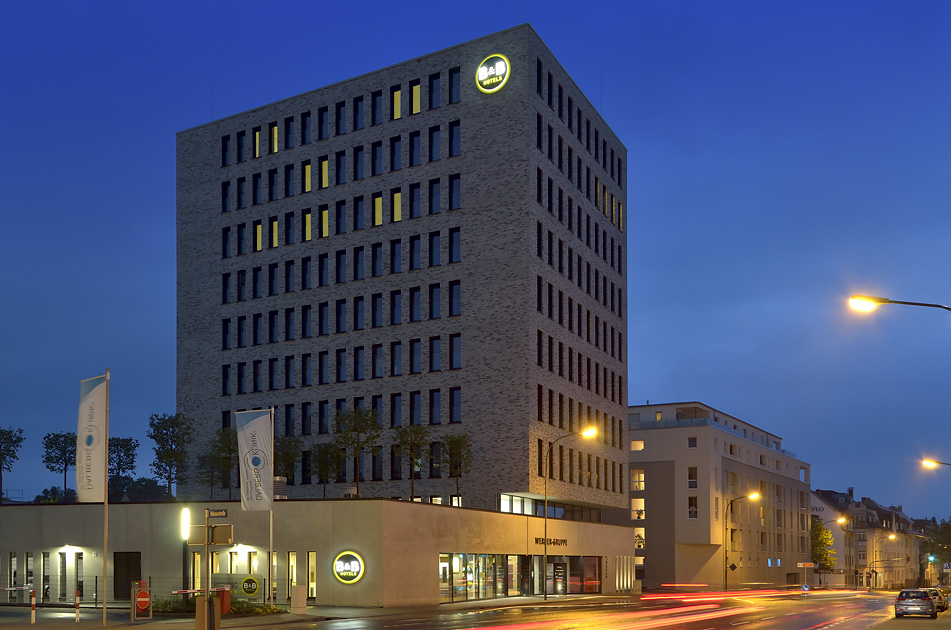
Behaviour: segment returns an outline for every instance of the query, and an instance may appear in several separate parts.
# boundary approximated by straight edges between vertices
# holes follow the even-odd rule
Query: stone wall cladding
[[[423,424],[427,422],[429,389],[442,390],[442,424],[434,428],[434,438],[462,429],[472,436],[475,456],[472,472],[459,483],[467,506],[494,509],[500,493],[541,494],[545,480],[537,475],[537,439],[555,440],[566,431],[537,422],[536,389],[541,384],[614,417],[625,427],[623,398],[611,401],[535,365],[537,329],[573,345],[626,380],[626,365],[536,312],[536,276],[541,275],[626,335],[626,307],[619,318],[536,256],[536,222],[540,221],[565,241],[574,239],[578,251],[621,287],[625,281],[535,200],[535,172],[540,167],[581,200],[576,187],[535,148],[535,120],[539,111],[570,141],[578,142],[535,92],[535,61],[540,58],[627,163],[625,150],[529,26],[521,26],[182,132],[178,135],[178,321],[177,410],[199,421],[198,449],[222,426],[222,416],[236,410],[275,406],[279,433],[283,433],[284,405],[296,405],[295,435],[301,433],[300,402],[314,402],[313,440],[333,438],[317,435],[317,401],[362,398],[383,395],[384,445],[390,443],[389,400],[391,393],[403,393],[403,422],[409,422],[409,391],[421,391]],[[250,345],[252,315],[278,311],[279,339],[284,340],[284,309],[295,308],[297,333],[303,304],[313,305],[313,338]],[[310,209],[318,229],[317,209],[328,204],[332,236],[301,243],[299,225],[294,244],[284,245],[285,214]],[[283,197],[284,165],[294,164],[298,188],[303,160],[311,160],[316,174],[319,157],[330,156],[330,187]],[[238,223],[266,222],[278,216],[280,246],[236,256],[235,235]],[[277,358],[282,377],[277,390],[236,395],[237,363],[247,364],[249,392],[253,361]],[[552,498],[618,507],[626,504],[626,481],[615,493],[553,480],[548,485]],[[476,65],[493,52],[504,52],[514,68],[507,86],[488,96],[475,89]],[[279,264],[279,294],[234,302],[237,273],[247,271],[249,297],[252,267],[267,268]],[[279,125],[280,151],[235,163],[236,132],[247,132],[249,154],[253,128],[261,126],[263,136],[272,121]],[[363,497],[408,496],[410,484],[405,464],[402,481],[389,481],[389,448],[384,447],[383,480],[360,482]],[[384,294],[384,323],[388,325],[390,292],[399,288],[403,295],[403,325],[370,328],[371,295]],[[317,336],[317,303],[328,302],[333,326],[333,305],[337,299],[347,299],[348,332]],[[371,195],[382,191],[386,216],[392,188],[403,190],[403,221],[371,227]],[[353,382],[353,347],[365,347],[368,377],[372,345],[383,344],[385,377]],[[279,200],[250,205],[251,178],[260,172],[266,189],[268,170],[278,169]],[[424,499],[455,494],[455,479],[429,479],[426,467],[414,490]],[[623,464],[622,435],[614,445],[580,443],[580,437],[558,442]],[[448,317],[448,283],[457,279],[462,285],[462,316]],[[438,176],[441,182],[441,214],[427,215],[427,183]],[[333,356],[339,348],[348,349],[348,382],[333,383]],[[449,388],[462,387],[462,424],[449,425]],[[427,372],[428,338],[442,339],[442,371]],[[408,289],[421,287],[423,321],[408,323]],[[352,299],[360,294],[366,299],[366,329],[352,332]],[[337,250],[348,250],[348,282],[333,284],[333,260]],[[441,318],[426,320],[429,284],[441,284]],[[333,235],[335,202],[346,199],[350,224],[345,234]],[[423,373],[409,374],[409,340],[423,340]],[[427,162],[428,129],[437,124],[441,130],[441,160]],[[449,122],[461,120],[462,155],[448,158]],[[449,335],[462,334],[462,370],[449,370]],[[402,85],[402,119],[388,121],[389,91],[392,85]],[[462,208],[448,211],[448,176],[461,175]],[[441,266],[427,268],[428,233],[441,233]],[[409,271],[408,238],[421,234],[423,268]],[[402,274],[389,274],[389,242],[397,238],[403,243]],[[448,229],[460,227],[462,262],[448,264]],[[317,356],[322,350],[331,353],[331,384],[317,385]],[[362,195],[366,201],[366,229],[352,231],[352,201]],[[403,344],[403,376],[388,376],[392,340]],[[440,72],[440,108],[427,110],[428,76]],[[370,278],[370,245],[383,242],[383,276]],[[370,150],[373,142],[383,142],[384,174],[370,176]],[[422,218],[409,220],[409,185],[421,184]],[[313,290],[300,290],[300,260],[307,255],[313,259]],[[332,184],[335,152],[346,151],[348,182]],[[389,138],[402,137],[402,169],[389,171]],[[422,165],[409,167],[409,133],[421,132]],[[352,253],[357,245],[365,248],[366,279],[353,280]],[[352,182],[353,147],[365,146],[365,178]],[[422,112],[409,116],[409,82],[421,80]],[[322,497],[321,484],[299,484],[289,487],[291,498]],[[365,128],[351,131],[353,97],[364,96]],[[370,126],[371,93],[383,91],[384,121]],[[460,68],[461,102],[449,104],[449,68]],[[301,354],[313,355],[313,386],[300,387]],[[330,254],[330,286],[318,287],[317,258]],[[347,104],[347,133],[334,135],[335,103]],[[300,145],[300,113],[312,112],[312,143]],[[295,356],[296,388],[283,388],[284,357]],[[296,260],[296,291],[284,292],[284,262]],[[237,317],[247,316],[249,346],[236,348]],[[284,150],[284,119],[295,118],[296,147]],[[329,109],[330,138],[318,140],[318,109]],[[247,180],[247,207],[235,208],[237,179]],[[232,319],[232,349],[222,350],[222,319]],[[221,137],[231,135],[231,165],[221,167]],[[221,304],[222,274],[231,273],[232,302]],[[222,365],[231,365],[232,395],[222,396]],[[327,496],[338,496],[353,483],[351,466],[346,484],[327,483]],[[221,212],[221,184],[231,182],[230,212]],[[222,228],[231,229],[231,257],[222,258]],[[183,484],[183,496],[206,497],[209,489]],[[599,215],[600,224],[621,243],[625,236]],[[593,170],[601,168],[586,151],[584,160]],[[597,214],[591,201],[584,200],[585,210]],[[214,496],[227,496],[229,490],[216,488]]]

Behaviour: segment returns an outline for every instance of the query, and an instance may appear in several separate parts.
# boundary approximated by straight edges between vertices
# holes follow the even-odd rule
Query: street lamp
[[[760,496],[756,491],[748,495],[735,498],[728,501],[724,510],[724,528],[722,545],[724,554],[724,591],[728,591],[728,573],[729,569],[728,562],[728,552],[727,548],[728,542],[728,535],[727,531],[729,518],[729,514],[731,514],[732,504],[737,501],[748,499],[752,501],[758,500]]]
[[[181,518],[181,527],[180,531],[183,542],[183,551],[182,560],[183,564],[182,575],[183,584],[182,588],[183,592],[188,590],[188,541],[190,526],[190,512],[188,507],[182,509]],[[186,591],[183,595],[183,604],[187,609],[188,594]]]
[[[850,307],[861,312],[871,312],[881,305],[894,304],[936,308],[951,311],[951,307],[938,304],[893,300],[881,297],[857,295],[852,295],[849,300]]]
[[[896,534],[892,533],[885,536],[874,536],[873,539],[872,553],[874,554],[876,549],[878,546],[878,541],[887,539],[890,540],[896,540]],[[886,558],[870,561],[868,565],[869,573],[869,581],[870,579],[869,587],[870,591],[873,586],[871,583],[871,577],[872,565],[881,563],[883,564],[895,560],[895,559]],[[885,570],[889,567],[884,567],[883,570]],[[887,556],[887,552],[883,553]]]
[[[943,462],[935,460],[925,459],[921,461],[923,467],[930,468],[935,468],[939,465],[951,466],[951,463]]]
[[[548,593],[547,588],[547,552],[548,540],[547,531],[548,509],[548,468],[551,464],[552,452],[553,446],[559,441],[575,435],[574,433],[569,433],[558,438],[549,444],[547,451],[547,467],[545,461],[543,461],[543,471],[545,481],[544,500],[544,555],[542,573],[544,600],[547,600]],[[587,439],[595,437],[597,433],[596,427],[591,426],[581,432],[580,435]]]
[[[823,528],[826,524],[835,522],[841,525],[845,523],[847,519],[844,517],[840,517],[836,519],[831,519],[820,523]],[[819,585],[821,586],[822,583],[821,578],[821,565],[817,565],[814,570],[817,576],[818,574]],[[833,540],[834,543],[834,537]]]

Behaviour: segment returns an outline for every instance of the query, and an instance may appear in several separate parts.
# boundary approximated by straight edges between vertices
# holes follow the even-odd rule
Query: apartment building
[[[675,583],[703,584],[711,588],[741,589],[755,586],[800,583],[804,574],[798,564],[809,560],[810,494],[808,465],[784,448],[779,436],[699,402],[636,405],[629,407],[630,518],[634,526],[637,575],[647,589]]]

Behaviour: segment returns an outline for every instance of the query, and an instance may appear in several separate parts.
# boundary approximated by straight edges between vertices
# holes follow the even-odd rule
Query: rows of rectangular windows
[[[349,99],[335,102],[332,109],[329,105],[316,108],[316,120],[310,111],[252,128],[250,134],[245,130],[236,131],[232,143],[232,134],[221,136],[221,167],[285,150],[329,138],[332,128],[336,136],[363,129],[369,121],[370,126],[381,125],[385,118],[390,121],[402,119],[404,111],[409,115],[421,113],[423,106],[423,84],[420,79],[409,81],[404,103],[404,92],[402,84],[391,85],[388,90],[378,90],[366,95],[359,95]],[[438,109],[445,97],[450,105],[461,101],[461,79],[460,68],[453,68],[448,71],[448,91],[444,94],[441,89],[443,73],[439,72],[428,75],[426,101],[429,110]],[[369,100],[369,109],[365,106]]]
[[[563,173],[567,170],[568,180],[576,183],[578,191],[582,193],[588,201],[593,201],[595,208],[601,208],[603,216],[609,217],[611,223],[623,232],[624,228],[624,210],[622,202],[599,176],[595,175],[593,179],[594,183],[592,195],[592,175],[590,167],[585,166],[581,157],[575,157],[573,150],[569,145],[566,153],[562,137],[558,136],[557,153],[554,148],[554,140],[552,127],[548,125],[548,146],[547,157],[552,164],[557,166],[558,170]],[[544,146],[542,129],[543,125],[542,115],[537,113],[536,147],[544,153]],[[552,181],[550,177],[548,181],[549,197],[548,202],[549,212],[552,212]],[[563,192],[559,187],[559,194],[563,196]]]
[[[575,303],[572,297],[566,297],[564,291],[557,289],[557,303],[555,287],[547,282],[547,301],[542,278],[537,275],[536,288],[536,311],[546,316],[568,330],[576,333],[578,337],[610,356],[624,363],[623,340],[623,333],[615,328],[592,311],[584,308],[581,302]]]
[[[592,425],[598,429],[597,440],[604,444],[622,450],[624,446],[622,436],[623,420],[609,415],[599,409],[584,405],[580,400],[576,401],[572,398],[538,384],[537,389],[537,421],[548,424],[571,432],[580,431]]]
[[[244,177],[222,181],[220,189],[220,211],[225,213],[318,190],[327,189],[331,184],[330,156],[321,156],[316,162],[316,170],[310,160],[285,165],[282,169],[271,169],[264,173],[253,173],[250,178]],[[347,160],[346,151],[339,151],[333,157],[334,186],[347,183]],[[355,181],[364,179],[364,148],[360,146],[353,149],[351,178]],[[399,170],[402,166],[401,148],[402,142],[398,136],[390,140],[390,171]],[[371,147],[371,175],[383,174],[382,143],[374,143]],[[454,157],[460,155],[460,136],[458,121],[450,124],[449,156]],[[418,134],[410,133],[409,166],[420,165],[419,153],[420,149]],[[449,205],[461,204],[459,183],[460,175],[449,175],[450,188]],[[439,126],[430,129],[430,161],[439,159]],[[440,205],[438,179],[434,179],[436,199],[428,201],[428,206]],[[419,188],[420,184],[413,184],[408,189]],[[382,191],[373,195],[384,195]]]
[[[563,342],[548,335],[545,343],[546,336],[540,329],[537,333],[537,365],[545,369],[546,359],[548,371],[599,395],[606,399],[619,404],[623,404],[623,376],[591,359]]]
[[[221,319],[221,349],[226,350],[328,335],[332,333],[344,333],[397,325],[407,322],[418,322],[424,319],[437,320],[443,316],[454,317],[461,315],[461,280],[447,282],[444,300],[442,283],[431,283],[426,287],[420,286],[375,293],[369,296],[361,295],[282,309]]]
[[[544,92],[545,76],[542,60],[538,58],[536,65],[536,93],[541,98],[545,98],[548,106],[567,127],[588,152],[593,154],[595,160],[618,185],[623,189],[622,162],[619,154],[616,158],[614,147],[609,148],[606,135],[602,138],[599,130],[595,126],[592,142],[592,127],[590,119],[583,117],[581,107],[576,107],[570,95],[566,97],[564,87],[558,82],[556,93],[554,78],[551,72],[547,72],[547,98]]]
[[[447,229],[445,240],[441,231],[412,235],[405,239],[391,239],[388,243],[378,242],[346,249],[293,259],[253,267],[249,270],[222,273],[221,302],[225,304],[276,295],[282,291],[288,293],[329,286],[333,277],[333,284],[362,280],[368,277],[379,277],[385,273],[398,274],[404,270],[404,241],[407,270],[412,271],[422,269],[424,264],[429,267],[440,267],[445,259],[448,265],[461,262],[461,230],[457,227]],[[448,242],[443,250],[443,239]]]
[[[462,368],[461,333],[444,336],[432,336],[427,339],[418,338],[368,346],[319,351],[316,355],[308,353],[226,364],[221,365],[221,395],[226,396],[305,387],[345,383],[399,376],[406,374],[436,373],[445,370],[458,370]]]
[[[537,474],[540,478],[546,475],[545,466],[543,462],[547,462],[547,475],[549,479],[555,479],[557,470],[557,479],[567,482],[615,493],[623,493],[623,479],[624,473],[623,464],[588,453],[559,445],[557,449],[552,449],[552,442],[537,439]],[[546,458],[548,449],[552,450],[552,458]]]
[[[608,232],[599,226],[596,218],[592,221],[593,215],[584,212],[580,205],[575,206],[573,199],[564,195],[563,190],[559,187],[556,195],[553,190],[553,181],[548,177],[547,212],[568,228],[569,232],[575,233],[579,241],[591,250],[620,275],[624,276],[623,261],[623,246],[620,241],[616,242],[613,236],[609,236]],[[545,198],[542,185],[543,174],[541,169],[537,169],[537,203],[542,206]],[[539,230],[539,251],[541,234]],[[549,253],[549,259],[553,254]]]

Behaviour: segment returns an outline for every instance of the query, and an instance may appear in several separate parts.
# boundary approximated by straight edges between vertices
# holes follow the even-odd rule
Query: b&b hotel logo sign
[[[335,576],[341,583],[348,584],[353,584],[360,580],[364,573],[365,564],[361,556],[355,552],[347,550],[338,554],[334,560],[333,571]]]
[[[478,67],[476,75],[476,81],[478,89],[482,92],[488,94],[494,93],[500,90],[506,83],[509,78],[511,70],[509,60],[502,54],[497,53],[487,56]]]

